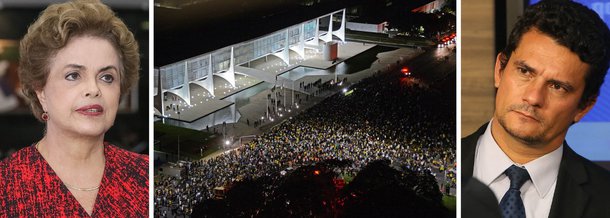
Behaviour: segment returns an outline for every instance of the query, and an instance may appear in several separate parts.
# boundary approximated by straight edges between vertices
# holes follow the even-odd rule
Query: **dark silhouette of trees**
[[[439,190],[435,180],[430,181],[427,177],[432,177],[432,175],[419,174],[407,169],[400,171],[389,166],[389,161],[385,160],[380,160],[368,164],[344,190],[344,195],[346,198],[344,211],[343,212],[345,217],[445,217],[449,216],[448,211],[442,206],[441,201],[442,195]]]
[[[391,167],[389,160],[379,160],[371,162],[358,173],[354,180],[342,189],[338,189],[332,181],[338,178],[337,169],[349,168],[350,161],[328,160],[312,166],[303,166],[283,176],[279,174],[252,180],[248,179],[235,183],[227,193],[225,199],[219,200],[208,200],[197,206],[191,216],[196,217],[449,217],[453,216],[441,204],[442,195],[433,176],[428,173],[419,173],[403,168]]]

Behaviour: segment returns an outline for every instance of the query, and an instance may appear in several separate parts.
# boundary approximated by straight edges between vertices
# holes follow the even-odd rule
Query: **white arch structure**
[[[190,84],[200,86],[214,97],[214,77],[220,77],[227,81],[231,86],[235,87],[235,67],[269,55],[273,55],[278,57],[287,64],[290,64],[289,51],[292,50],[302,58],[305,58],[305,49],[320,49],[319,39],[325,42],[332,41],[334,35],[345,43],[346,10],[342,9],[283,29],[261,37],[232,45],[185,60],[174,63],[155,69],[155,76],[160,82],[160,87],[155,81],[155,94],[172,93],[184,100],[187,104],[191,104]],[[319,31],[320,25],[320,19],[330,17],[327,31]],[[341,14],[340,27],[333,31],[333,18],[335,14]],[[165,109],[162,102],[161,115],[165,116]]]

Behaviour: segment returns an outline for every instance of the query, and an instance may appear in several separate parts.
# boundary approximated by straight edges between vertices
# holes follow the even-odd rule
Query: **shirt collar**
[[[497,179],[504,177],[503,172],[512,165],[522,166],[525,167],[530,175],[532,182],[539,196],[542,198],[546,196],[557,179],[558,172],[563,152],[563,144],[551,152],[545,155],[523,165],[516,164],[501,150],[491,133],[491,126],[492,120],[488,125],[483,135],[479,137],[475,160],[475,175],[480,181],[488,186]]]
[[[475,160],[475,167],[473,176],[477,177],[482,183],[488,186],[495,180],[502,175],[505,170],[513,164],[513,162],[503,152],[498,146],[493,137],[491,133],[491,125],[492,121],[488,125],[483,135],[478,139]]]
[[[559,168],[563,152],[563,144],[552,152],[545,154],[545,155],[527,163],[524,166],[528,171],[538,194],[541,198],[545,197],[548,193],[554,183],[556,182]]]

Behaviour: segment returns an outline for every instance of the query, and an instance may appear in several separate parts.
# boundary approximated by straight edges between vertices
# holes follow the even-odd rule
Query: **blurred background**
[[[28,26],[35,21],[41,11],[45,9],[47,5],[52,3],[65,2],[58,0],[0,0],[0,159],[7,157],[12,153],[41,139],[44,131],[44,125],[34,118],[21,92],[18,75],[19,61],[19,41],[27,31]],[[114,125],[106,134],[105,140],[117,146],[142,154],[148,154],[148,103],[149,55],[148,0],[101,0],[106,4],[110,6],[134,34],[140,46],[141,62],[140,80],[127,96],[123,96]]]
[[[476,131],[480,126],[489,121],[493,114],[494,109],[495,89],[493,85],[493,70],[496,56],[505,46],[510,32],[518,18],[527,6],[539,2],[539,0],[462,0],[461,28],[462,32],[461,79],[461,119],[462,128],[460,136],[464,137]],[[572,126],[568,132],[567,141],[571,148],[581,155],[600,164],[610,170],[610,118],[610,72],[606,77],[596,104],[592,110],[578,123]],[[574,0],[595,11],[606,23],[610,23],[610,2],[602,0]]]

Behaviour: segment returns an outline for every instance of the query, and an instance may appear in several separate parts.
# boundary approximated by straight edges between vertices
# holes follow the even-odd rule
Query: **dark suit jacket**
[[[471,218],[501,218],[501,213],[499,208],[498,201],[495,196],[491,189],[481,182],[475,178],[471,178],[466,181],[462,181],[461,198],[461,205],[462,217]]]
[[[574,152],[564,140],[563,156],[560,164],[557,183],[555,190],[549,217],[557,218],[590,217],[610,217],[610,172]],[[488,124],[485,124],[474,133],[462,139],[461,150],[461,177],[462,185],[472,177],[476,146],[478,139],[485,131]]]

